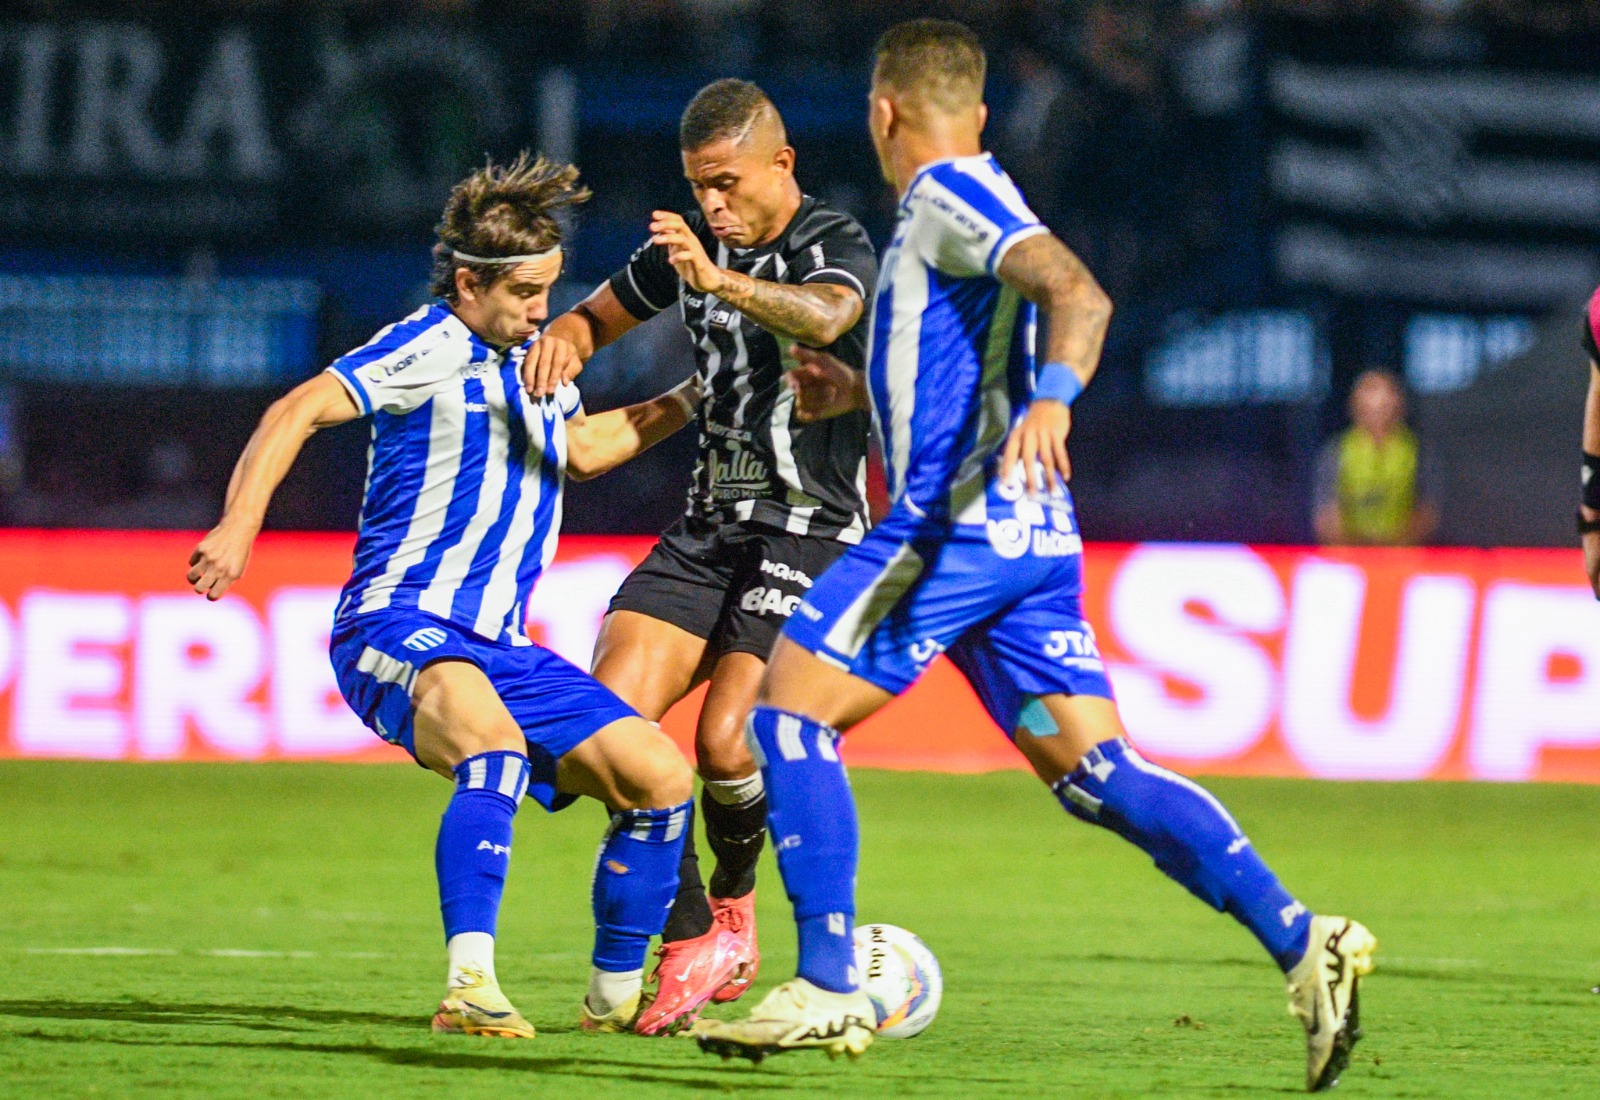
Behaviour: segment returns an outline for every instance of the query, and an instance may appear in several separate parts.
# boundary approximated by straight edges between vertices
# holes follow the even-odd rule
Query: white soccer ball
[[[942,975],[938,960],[920,938],[905,929],[886,924],[867,924],[856,927],[854,934],[854,949],[861,987],[872,1002],[876,1012],[878,1036],[894,1039],[909,1038],[922,1032],[934,1021],[942,996]]]

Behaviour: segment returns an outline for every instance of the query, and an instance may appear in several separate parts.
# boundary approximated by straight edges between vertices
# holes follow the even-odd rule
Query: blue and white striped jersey
[[[942,521],[983,524],[988,517],[988,462],[1004,445],[1013,417],[1033,392],[1037,308],[998,280],[995,273],[1009,248],[1023,238],[1047,231],[991,154],[939,160],[923,167],[904,194],[893,239],[884,257],[875,300],[868,373],[875,420],[883,442],[892,498],[916,512]]]
[[[391,608],[416,609],[450,621],[487,639],[515,645],[530,645],[524,631],[527,600],[539,575],[554,555],[561,519],[561,492],[566,459],[565,420],[581,408],[577,387],[565,384],[554,398],[535,403],[522,389],[519,376],[523,348],[501,351],[476,336],[443,302],[435,302],[387,329],[328,367],[373,421],[367,479],[353,571],[339,602],[339,618]]]

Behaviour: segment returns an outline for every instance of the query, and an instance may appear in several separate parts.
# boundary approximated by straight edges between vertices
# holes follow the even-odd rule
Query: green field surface
[[[533,1042],[430,1035],[426,1025],[441,989],[443,964],[432,868],[433,834],[449,785],[411,766],[141,765],[6,762],[0,766],[0,1088],[5,1097],[622,1097],[1127,1097],[1292,1095],[1303,1083],[1303,1033],[1286,1013],[1280,978],[1246,932],[1185,894],[1119,838],[1069,819],[1031,778],[1016,773],[969,777],[860,772],[853,776],[862,811],[861,919],[901,924],[919,933],[942,959],[947,982],[943,1010],[930,1031],[912,1041],[881,1041],[857,1064],[808,1053],[725,1065],[684,1040],[585,1035],[574,1026],[590,941],[587,882],[604,815],[591,803],[548,817],[530,802],[521,817],[499,934],[502,985],[542,1032]],[[1554,786],[1324,784],[1294,781],[1211,781],[1285,880],[1311,908],[1360,917],[1379,937],[1378,971],[1364,988],[1364,1041],[1338,1092],[1354,1097],[1600,1097],[1600,874],[1600,789]],[[793,971],[793,935],[774,869],[764,866],[759,910],[766,958],[757,994]]]

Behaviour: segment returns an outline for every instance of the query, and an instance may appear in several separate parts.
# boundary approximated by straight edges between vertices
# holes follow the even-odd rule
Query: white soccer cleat
[[[1372,972],[1376,938],[1360,923],[1341,917],[1316,916],[1312,918],[1307,954],[1288,975],[1289,1011],[1305,1026],[1307,1041],[1307,1091],[1318,1092],[1335,1086],[1349,1062],[1352,1048],[1361,1037],[1358,999],[1360,978]]]
[[[481,970],[471,969],[464,972],[459,982],[448,990],[431,1022],[431,1029],[438,1033],[456,1033],[507,1038],[535,1038],[535,1029],[515,1008],[503,994],[496,983],[486,977]]]
[[[801,978],[795,978],[773,989],[745,1019],[734,1021],[700,1021],[692,1032],[702,1050],[727,1058],[739,1055],[757,1063],[768,1055],[794,1050],[819,1049],[836,1059],[841,1053],[856,1059],[874,1042],[876,1016],[871,1001],[864,992],[836,993],[822,989]]]

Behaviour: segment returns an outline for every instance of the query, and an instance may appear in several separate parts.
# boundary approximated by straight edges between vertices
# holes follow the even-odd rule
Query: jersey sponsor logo
[[[821,621],[823,617],[823,613],[808,603],[803,601],[798,605],[797,609],[802,616],[813,622]]]
[[[912,194],[913,201],[923,201],[946,214],[959,225],[973,235],[974,242],[982,243],[988,238],[990,232],[971,217],[936,193],[919,190]]]
[[[709,327],[731,330],[737,326],[739,314],[730,307],[718,306],[710,309],[707,314],[706,323]]]
[[[714,451],[707,454],[714,496],[720,499],[728,499],[763,494],[770,490],[770,469],[764,460],[748,451],[738,450],[725,457]]]
[[[999,520],[989,519],[986,524],[987,536],[991,546],[1000,557],[1009,560],[1018,559],[1027,553],[1030,545],[1030,528],[1017,519],[1005,519]]]
[[[511,849],[509,845],[499,845],[485,839],[480,841],[476,850],[481,851],[488,851],[493,855],[509,855]]]
[[[801,598],[796,595],[785,595],[780,589],[758,586],[745,592],[741,598],[740,606],[742,610],[765,615],[775,613],[787,618],[800,606]]]
[[[705,424],[705,432],[709,435],[713,435],[742,442],[750,442],[754,437],[753,433],[747,430],[732,427],[712,421]],[[702,389],[705,385],[705,381],[702,377]]]
[[[760,571],[771,575],[781,580],[792,581],[806,588],[813,587],[813,579],[805,572],[781,562],[776,562],[763,558],[760,567]]]
[[[489,407],[487,403],[483,402],[472,402],[464,402],[463,407],[466,412],[473,413],[489,413]]]
[[[447,640],[448,635],[443,629],[436,627],[428,627],[418,630],[412,634],[402,643],[404,647],[419,652],[434,648]]]
[[[936,639],[930,638],[910,644],[907,651],[909,658],[919,673],[938,656],[945,651],[946,646]]]
[[[1032,552],[1037,557],[1056,557],[1080,554],[1083,548],[1081,537],[1076,534],[1064,534],[1057,531],[1034,529],[1032,533]]]

